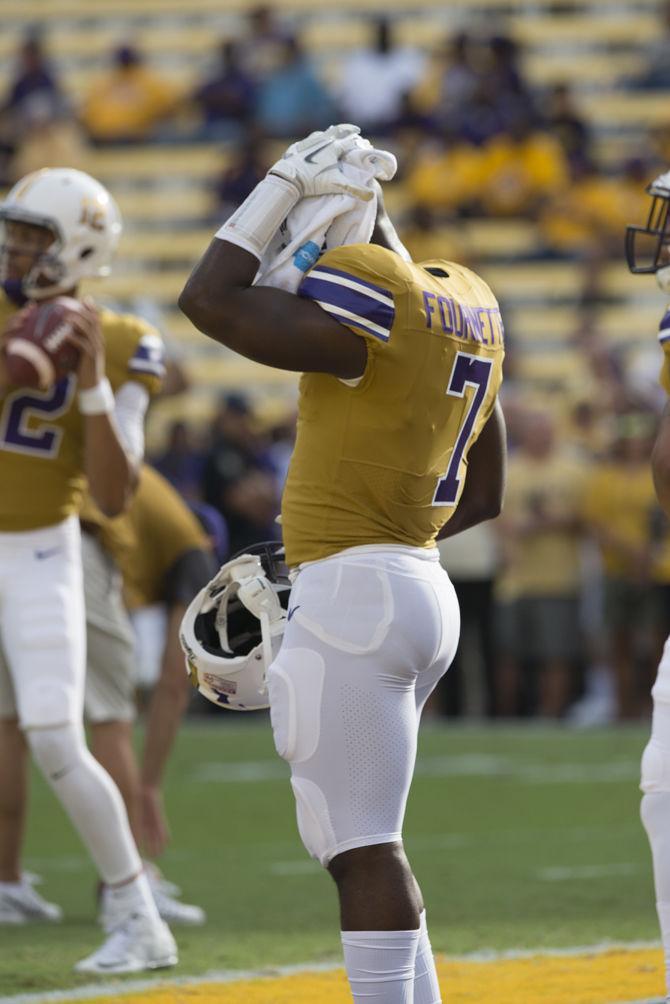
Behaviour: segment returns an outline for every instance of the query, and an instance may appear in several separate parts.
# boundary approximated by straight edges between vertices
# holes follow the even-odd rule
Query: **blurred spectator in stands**
[[[494,86],[491,78],[483,76],[479,81],[468,103],[454,108],[449,119],[449,125],[458,139],[476,146],[482,146],[506,129],[506,119],[503,109],[498,102]]]
[[[240,43],[240,61],[243,68],[255,81],[262,81],[281,66],[285,58],[285,44],[288,34],[282,26],[277,23],[274,10],[268,5],[259,5],[252,9],[248,15],[246,35]]]
[[[559,140],[569,163],[590,161],[591,130],[575,105],[572,92],[566,83],[559,83],[550,89],[544,110],[544,116],[548,129]]]
[[[199,500],[202,495],[202,482],[205,460],[204,451],[194,436],[193,431],[185,421],[173,421],[169,427],[166,449],[152,460],[153,465],[177,490],[189,503]]]
[[[437,213],[471,213],[478,208],[482,193],[483,173],[483,159],[481,151],[470,144],[458,141],[449,135],[445,142],[434,139],[420,150],[406,180],[408,194],[417,206],[431,210]]]
[[[297,414],[292,413],[287,415],[283,421],[274,424],[269,431],[269,444],[266,450],[265,455],[271,469],[275,474],[279,495],[282,493],[295,443]]]
[[[437,220],[437,213],[428,205],[419,202],[411,210],[407,221],[400,231],[403,243],[409,252],[412,260],[417,262],[440,258],[457,261],[467,266],[469,257],[468,240],[464,228],[452,220],[442,223]]]
[[[81,169],[86,168],[87,148],[82,131],[74,117],[65,110],[59,113],[45,106],[35,103],[30,105],[22,124],[21,134],[9,166],[9,176],[12,183],[32,172],[56,164],[60,167],[69,167]]]
[[[278,528],[275,522],[280,500],[276,477],[262,454],[263,445],[253,428],[253,417],[247,400],[239,394],[232,394],[225,398],[212,425],[211,445],[205,460],[203,479],[204,500],[219,510],[227,521],[230,538],[230,550],[232,555],[247,545],[278,536]]]
[[[22,41],[18,54],[18,67],[4,100],[0,106],[0,112],[11,120],[11,128],[20,134],[26,117],[32,117],[36,111],[43,116],[48,112],[61,115],[67,106],[67,102],[60,88],[53,70],[44,51],[41,34],[30,34]]]
[[[550,198],[565,188],[568,178],[568,164],[559,142],[552,136],[535,128],[529,115],[520,112],[509,124],[507,131],[491,139],[483,150],[482,181],[482,203],[485,212],[497,216],[517,216],[535,217]]]
[[[643,53],[643,63],[645,70],[637,79],[628,82],[630,85],[645,89],[662,89],[670,87],[670,2],[666,1],[659,6],[659,29],[653,41],[649,42],[646,49]]]
[[[628,161],[620,177],[604,176],[589,158],[576,158],[570,163],[570,183],[561,191],[556,192],[545,207],[540,220],[540,230],[547,247],[552,251],[586,258],[621,257],[621,235],[625,230],[626,220],[644,218],[647,198],[644,191],[647,169],[645,162],[638,159]]]
[[[523,75],[519,64],[520,58],[519,46],[516,40],[510,36],[500,34],[492,37],[489,44],[489,64],[486,71],[487,78],[491,81],[497,106],[502,110],[505,119],[512,121],[522,118],[534,119],[534,103],[531,90]]]
[[[456,655],[437,692],[435,703],[451,716],[463,715],[481,717],[494,715],[496,710],[495,677],[496,652],[495,639],[494,583],[499,566],[497,536],[493,523],[487,521],[439,543],[441,562],[448,573],[458,596],[461,619],[460,641]]]
[[[580,656],[580,618],[579,614],[581,521],[582,497],[586,472],[585,465],[565,443],[558,444],[554,419],[547,412],[527,412],[520,434],[520,446],[510,459],[504,512],[498,523],[504,568],[498,582],[498,650],[500,658],[497,673],[498,713],[507,716],[535,710],[542,716],[560,717],[575,696],[578,660]]]
[[[599,546],[604,570],[604,615],[605,649],[614,679],[619,718],[635,718],[646,708],[651,676],[660,655],[659,643],[667,633],[665,611],[659,612],[652,583],[659,578],[668,582],[667,547],[658,547],[660,538],[666,535],[666,526],[660,527],[649,462],[655,427],[655,417],[643,412],[630,412],[616,417],[611,452],[607,460],[594,466],[588,482],[583,509],[585,519]]]
[[[250,131],[244,140],[233,152],[231,161],[225,168],[214,186],[215,203],[213,216],[216,220],[223,221],[237,208],[265,176],[269,166],[268,158],[264,142],[258,131]]]
[[[68,111],[68,105],[44,50],[41,36],[37,32],[26,36],[19,47],[15,74],[10,80],[4,99],[0,103],[0,172],[5,183],[21,176],[15,170],[11,176],[7,166],[30,130],[32,123],[63,119]]]
[[[310,61],[296,36],[284,40],[282,51],[283,58],[277,69],[269,73],[258,85],[255,116],[258,126],[269,136],[280,138],[292,138],[299,137],[315,129],[324,129],[337,117],[334,102],[327,90],[318,78]]]
[[[255,96],[255,85],[250,73],[241,66],[240,46],[235,42],[229,39],[221,44],[218,70],[197,87],[193,95],[193,100],[199,109],[202,116],[202,136],[207,139],[224,139],[237,135],[241,128],[245,127],[253,116]]]
[[[188,503],[190,509],[198,519],[207,536],[212,552],[219,564],[223,564],[230,556],[229,536],[226,521],[217,508],[200,501],[195,501],[189,498]]]
[[[455,113],[460,113],[461,109],[467,108],[477,89],[481,74],[481,68],[477,59],[477,47],[467,33],[461,32],[445,44],[433,57],[426,71],[412,92],[412,100],[415,107],[420,110],[440,129],[450,124]]]
[[[141,52],[132,45],[123,45],[115,50],[112,57],[112,67],[107,74],[93,84],[85,98],[82,113],[82,120],[90,138],[96,143],[126,143],[146,141],[154,136],[156,127],[177,109],[180,97],[178,89],[167,78],[148,67]]]
[[[393,24],[385,17],[379,17],[373,24],[374,39],[371,47],[355,51],[343,61],[336,96],[344,119],[359,124],[364,132],[381,135],[391,131],[404,112],[404,99],[416,86],[425,70],[425,55],[410,47],[396,47],[393,38]]]

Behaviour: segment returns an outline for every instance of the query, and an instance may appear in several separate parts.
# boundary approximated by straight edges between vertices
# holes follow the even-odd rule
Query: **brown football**
[[[42,304],[32,302],[11,320],[6,332],[4,348],[5,365],[11,382],[19,386],[45,389],[75,369],[79,361],[79,350],[69,339],[73,329],[72,322],[73,316],[81,311],[81,304],[72,297],[61,296]]]

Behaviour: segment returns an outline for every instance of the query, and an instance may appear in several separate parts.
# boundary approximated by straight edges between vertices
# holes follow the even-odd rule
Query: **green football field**
[[[608,941],[658,940],[648,847],[639,820],[638,770],[648,728],[632,727],[582,732],[547,726],[459,726],[427,723],[422,729],[419,758],[406,821],[406,845],[424,892],[434,949],[454,955],[489,950],[582,946]],[[184,727],[171,763],[166,791],[174,841],[161,864],[168,877],[182,886],[185,899],[205,906],[209,923],[203,928],[177,930],[181,974],[340,959],[339,929],[332,881],[307,857],[298,838],[286,768],[274,754],[269,725],[262,715],[249,722],[225,713]],[[99,944],[102,936],[95,923],[95,875],[66,819],[43,782],[34,775],[25,866],[43,875],[42,894],[64,906],[64,924],[0,928],[0,996],[75,986],[88,981],[71,973],[72,964]]]

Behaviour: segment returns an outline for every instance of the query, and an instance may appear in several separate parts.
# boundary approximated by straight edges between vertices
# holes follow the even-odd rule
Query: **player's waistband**
[[[332,561],[361,557],[368,557],[372,555],[379,557],[387,555],[391,558],[401,556],[414,558],[433,563],[440,561],[440,554],[437,547],[425,548],[390,543],[386,544],[361,545],[344,549],[326,557],[302,563],[290,571],[291,580],[302,570]]]
[[[5,550],[38,547],[42,548],[59,545],[64,542],[79,538],[79,522],[77,516],[73,515],[60,522],[44,527],[28,530],[6,531],[0,531],[0,549]]]

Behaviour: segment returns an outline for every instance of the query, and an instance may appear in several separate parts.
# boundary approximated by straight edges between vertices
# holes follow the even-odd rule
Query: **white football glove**
[[[373,194],[370,188],[358,185],[343,174],[341,160],[346,153],[369,142],[359,137],[360,128],[350,124],[339,124],[322,131],[315,131],[303,140],[291,145],[280,160],[271,167],[268,173],[282,178],[295,186],[301,198],[337,194],[349,194],[363,201],[371,201]]]

